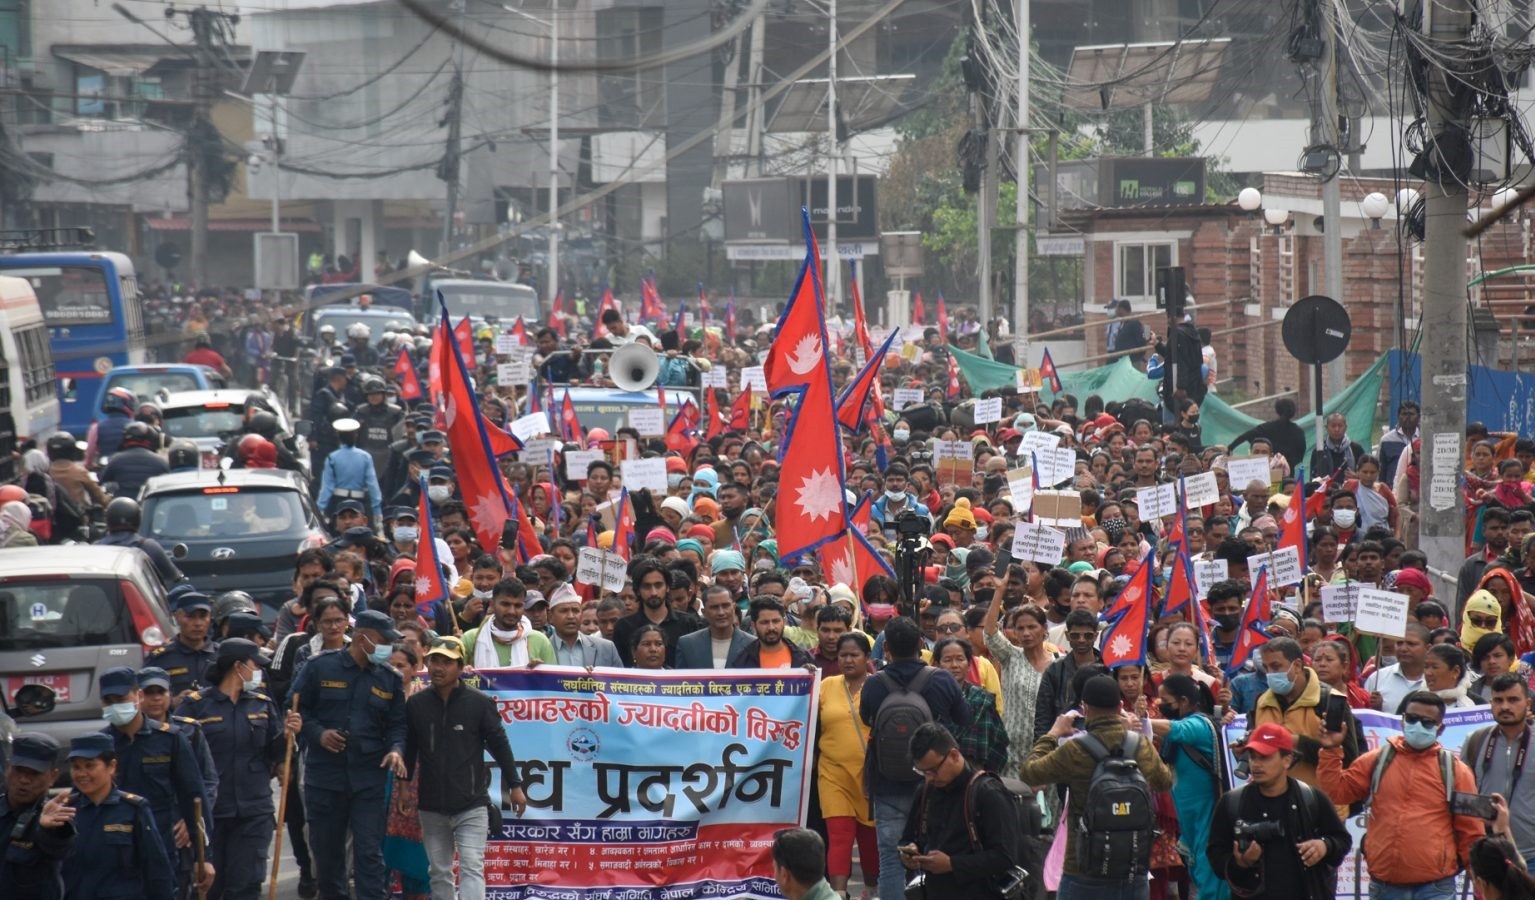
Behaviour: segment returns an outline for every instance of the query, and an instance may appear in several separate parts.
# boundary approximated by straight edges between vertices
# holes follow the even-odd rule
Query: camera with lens
[[[1234,823],[1234,835],[1239,848],[1244,851],[1255,841],[1259,843],[1284,839],[1284,831],[1282,823],[1266,821],[1250,821],[1239,819]]]
[[[931,520],[910,511],[900,513],[896,520],[896,526],[898,534],[903,540],[914,540],[926,537],[931,531]]]

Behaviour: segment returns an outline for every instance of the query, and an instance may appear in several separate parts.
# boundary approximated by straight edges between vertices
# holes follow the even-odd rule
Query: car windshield
[[[203,438],[216,438],[243,429],[243,408],[233,405],[214,407],[195,406],[164,409],[165,432],[171,439],[182,438],[194,439]]]
[[[480,318],[492,317],[509,322],[521,315],[528,322],[540,321],[538,294],[528,286],[487,283],[483,286],[472,287],[449,286],[440,288],[450,313],[454,318],[465,315]]]
[[[377,344],[382,338],[384,331],[410,331],[416,323],[405,311],[401,310],[398,315],[380,315],[376,312],[371,314],[354,311],[336,311],[322,310],[315,313],[314,323],[316,332],[323,326],[330,326],[334,328],[338,339],[344,341],[349,327],[360,322],[370,328],[370,344]]]
[[[144,514],[149,524],[147,533],[163,543],[170,541],[249,537],[270,538],[291,537],[298,541],[308,533],[308,524],[304,507],[296,490],[277,488],[242,488],[221,486],[204,488],[191,492],[155,495],[146,499]]]
[[[27,581],[23,579],[0,584],[0,651],[133,643],[138,640],[132,617],[124,602],[117,582],[110,579],[91,580],[73,579]]]
[[[142,401],[152,400],[157,392],[162,388],[171,393],[203,389],[204,385],[199,383],[195,376],[187,372],[140,372],[111,375],[106,388],[122,387],[130,390]]]

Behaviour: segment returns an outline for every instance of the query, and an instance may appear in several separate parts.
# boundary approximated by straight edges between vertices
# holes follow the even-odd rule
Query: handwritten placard
[[[1015,529],[1011,550],[1012,556],[1016,559],[1025,559],[1053,566],[1062,560],[1065,552],[1066,536],[1064,531],[1039,522],[1019,522]]]
[[[1149,521],[1178,514],[1176,485],[1169,483],[1147,488],[1137,488],[1136,493],[1137,508],[1142,521]]]
[[[978,399],[974,407],[974,423],[978,425],[993,423],[1001,420],[1003,402],[1001,397]]]
[[[1412,600],[1405,594],[1364,587],[1359,592],[1358,602],[1354,616],[1355,629],[1361,632],[1398,638],[1404,637]]]
[[[1075,473],[1077,458],[1075,452],[1068,448],[1058,448],[1050,450],[1039,451],[1033,454],[1033,459],[1038,468],[1040,484],[1044,486],[1055,486],[1072,478]]]
[[[897,388],[893,391],[892,402],[892,408],[896,411],[900,411],[912,406],[918,405],[923,402],[923,392],[921,388]]]
[[[1321,587],[1320,594],[1324,621],[1331,624],[1353,622],[1356,614],[1363,585],[1358,582],[1349,581],[1339,584],[1329,584]]]
[[[766,395],[767,389],[764,366],[753,366],[751,367],[742,367],[740,375],[741,390],[748,390],[754,393]]]
[[[557,452],[563,444],[553,438],[536,438],[525,442],[519,458],[527,462],[538,465],[548,463],[550,452]]]
[[[1261,482],[1266,487],[1271,484],[1270,456],[1264,456],[1227,459],[1228,482],[1235,493],[1243,493],[1253,482]]]
[[[1220,493],[1214,472],[1207,471],[1185,478],[1183,482],[1185,494],[1185,504],[1187,509],[1194,509],[1213,504],[1219,499]]]
[[[605,454],[600,450],[573,450],[564,452],[564,462],[566,479],[581,480],[586,480],[589,465],[593,462],[606,459]]]
[[[1201,599],[1207,597],[1210,589],[1214,584],[1229,578],[1229,568],[1226,560],[1193,560],[1193,566],[1196,594]]]
[[[510,428],[511,432],[521,440],[525,442],[540,435],[552,433],[545,411],[538,411],[524,415],[513,421]]]
[[[637,490],[648,489],[657,497],[664,497],[667,491],[666,459],[656,457],[644,459],[626,459],[621,464],[621,475],[623,484],[631,493]]]
[[[1256,585],[1260,568],[1267,567],[1270,588],[1276,588],[1297,584],[1303,580],[1304,572],[1300,560],[1298,547],[1287,547],[1271,552],[1248,557],[1249,574],[1251,583]]]
[[[628,413],[628,425],[633,428],[643,437],[659,437],[665,433],[665,418],[663,412],[657,407],[639,407],[630,409]]]
[[[1017,514],[1023,514],[1031,508],[1034,493],[1032,468],[1024,467],[1007,471],[1008,487],[1014,509]]]
[[[972,444],[964,441],[939,441],[934,443],[934,460],[936,481],[941,485],[948,484],[959,486],[967,486],[971,484],[974,467]]]
[[[605,590],[617,593],[623,590],[628,566],[621,557],[615,553],[594,547],[581,547],[578,552],[577,570],[575,580],[581,584],[601,586]]]
[[[1046,432],[1035,430],[1024,431],[1020,448],[1020,454],[1027,457],[1028,453],[1055,449],[1059,447],[1061,442],[1061,436],[1053,432]]]
[[[494,343],[495,355],[503,357],[508,356],[521,347],[516,335],[509,332],[504,332],[496,335]]]

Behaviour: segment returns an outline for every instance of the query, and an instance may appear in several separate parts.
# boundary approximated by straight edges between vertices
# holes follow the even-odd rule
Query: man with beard
[[[633,667],[632,640],[634,632],[644,624],[655,624],[661,628],[665,636],[667,666],[675,666],[677,640],[705,626],[703,620],[693,614],[672,609],[668,602],[669,584],[668,572],[661,561],[654,557],[642,555],[635,558],[630,564],[628,574],[641,608],[635,613],[618,621],[614,629],[613,640],[625,665]]]
[[[739,536],[737,529],[742,517],[748,506],[749,500],[748,490],[743,486],[733,481],[718,485],[717,497],[721,510],[721,519],[713,523],[716,547],[728,547],[736,544]]]
[[[787,611],[782,602],[775,598],[759,597],[751,602],[747,613],[758,640],[738,651],[727,664],[726,668],[787,668],[800,667],[815,668],[815,664],[804,650],[784,639],[783,634],[787,621]]]
[[[1528,720],[1531,704],[1530,691],[1523,677],[1515,673],[1505,673],[1491,679],[1489,688],[1491,695],[1490,704],[1495,724],[1480,728],[1467,738],[1460,757],[1471,769],[1482,794],[1505,793],[1510,813],[1509,823],[1512,837],[1521,855],[1527,862],[1535,859],[1535,779],[1527,783],[1520,777],[1525,754],[1530,744],[1533,729]]]
[[[542,631],[535,629],[524,616],[527,591],[523,583],[516,578],[506,577],[496,584],[492,591],[489,620],[463,634],[462,641],[465,657],[476,669],[489,668],[523,667],[534,661],[554,664],[556,659],[552,644]]]

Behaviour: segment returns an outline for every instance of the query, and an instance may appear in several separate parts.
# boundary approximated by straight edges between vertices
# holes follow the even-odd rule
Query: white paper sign
[[[605,590],[617,593],[623,589],[627,570],[627,566],[623,559],[615,553],[594,547],[581,547],[578,552],[578,561],[575,579],[578,583],[589,585],[599,585]]]
[[[748,390],[760,394],[767,394],[767,387],[765,377],[765,371],[762,366],[742,367],[740,375],[741,390]]]
[[[923,392],[921,388],[896,388],[893,392],[892,407],[896,412],[915,405],[920,405],[923,401]]]
[[[1029,452],[1034,452],[1057,449],[1061,442],[1061,436],[1055,433],[1035,430],[1024,431],[1020,448],[1020,454],[1026,458]]]
[[[1064,558],[1066,535],[1064,531],[1044,524],[1029,522],[1021,522],[1016,525],[1011,551],[1013,558],[1034,561],[1054,566]]]
[[[574,450],[564,452],[564,459],[565,475],[567,479],[580,480],[584,481],[587,477],[588,468],[591,462],[605,459],[604,453],[600,450]]]
[[[1428,501],[1431,508],[1437,511],[1453,509],[1459,500],[1458,475],[1461,459],[1461,436],[1456,433],[1434,434],[1431,445],[1430,466],[1431,477],[1428,492]]]
[[[509,332],[504,332],[496,335],[494,342],[495,355],[500,356],[505,356],[509,355],[517,348],[521,346],[518,341],[516,336]]]
[[[1208,471],[1184,478],[1185,502],[1186,508],[1194,509],[1207,505],[1213,504],[1220,498],[1219,489],[1214,472]]]
[[[546,438],[532,439],[525,442],[519,458],[523,461],[537,465],[547,464],[550,451],[558,451],[562,444],[557,440]]]
[[[667,475],[665,458],[656,458],[624,460],[621,464],[622,484],[632,493],[641,489],[649,489],[657,498],[664,498],[667,491]]]
[[[1363,587],[1359,592],[1358,604],[1355,611],[1354,622],[1357,632],[1401,638],[1405,636],[1405,628],[1409,615],[1411,599],[1405,594]]]
[[[657,407],[640,407],[630,409],[628,413],[628,425],[633,428],[643,437],[658,437],[665,434],[665,418],[661,410]]]
[[[1247,557],[1251,584],[1256,585],[1261,567],[1267,567],[1269,586],[1272,589],[1298,584],[1303,580],[1304,571],[1301,565],[1298,547],[1287,547],[1273,552]]]
[[[543,434],[549,434],[552,430],[549,425],[549,421],[545,412],[539,411],[524,415],[513,421],[509,430],[517,437],[524,442]]]
[[[520,381],[516,378],[521,372],[518,366],[512,363],[501,362],[496,365],[496,375],[497,385],[511,387],[520,384],[525,384],[531,381],[531,377]]]
[[[1226,560],[1193,560],[1193,566],[1196,594],[1201,599],[1207,597],[1211,587],[1218,582],[1225,580],[1229,577],[1229,568]]]
[[[1352,581],[1341,584],[1330,584],[1322,586],[1320,590],[1320,598],[1323,609],[1323,618],[1326,623],[1338,623],[1353,622],[1355,617],[1363,587],[1361,583]]]
[[[973,460],[973,445],[966,441],[936,441],[934,445],[934,461],[949,460]]]
[[[1077,459],[1075,452],[1068,448],[1061,448],[1051,450],[1037,451],[1032,458],[1037,463],[1041,486],[1054,486],[1074,477]]]
[[[974,407],[974,423],[978,425],[1000,422],[1002,416],[1002,397],[978,399]]]
[[[713,388],[728,389],[727,370],[723,365],[716,365],[701,373],[701,386],[706,389]]]
[[[1227,459],[1229,485],[1235,493],[1243,493],[1252,482],[1261,482],[1266,486],[1271,485],[1270,457],[1266,456]]]
[[[1456,468],[1462,460],[1461,441],[1461,435],[1453,433],[1434,434],[1431,446],[1431,461],[1434,468]]]
[[[1024,467],[1007,471],[1008,486],[1015,513],[1022,514],[1028,511],[1032,505],[1033,493],[1033,477],[1032,470],[1028,467]]]
[[[1169,483],[1148,488],[1137,488],[1136,499],[1139,516],[1142,521],[1149,521],[1178,514],[1176,484]]]
[[[511,385],[526,385],[532,381],[534,374],[534,348],[515,346],[506,356],[506,362],[498,365],[498,383],[504,386]]]

